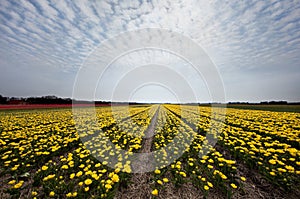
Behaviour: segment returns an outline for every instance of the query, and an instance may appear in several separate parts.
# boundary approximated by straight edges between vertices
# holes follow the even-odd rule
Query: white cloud
[[[54,71],[64,71],[73,74],[88,55],[99,43],[112,36],[124,31],[140,28],[158,27],[175,31],[190,37],[204,48],[216,64],[224,74],[233,74],[237,71],[246,73],[250,70],[264,71],[271,70],[277,71],[282,67],[286,67],[286,74],[290,70],[294,72],[297,64],[300,60],[299,51],[300,25],[299,4],[298,0],[257,1],[199,1],[195,0],[191,1],[180,0],[176,1],[160,1],[156,0],[150,1],[143,0],[125,1],[81,1],[77,0],[55,1],[18,1],[13,3],[8,0],[2,0],[0,4],[0,45],[5,47],[1,52],[0,59],[12,63],[12,67],[29,67],[33,59],[35,64],[42,71],[52,66]],[[9,60],[12,54],[21,54],[23,61],[14,66],[13,61]]]

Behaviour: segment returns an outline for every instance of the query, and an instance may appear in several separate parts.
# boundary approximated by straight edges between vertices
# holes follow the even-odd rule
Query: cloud
[[[191,38],[204,48],[223,75],[226,89],[237,88],[228,78],[235,76],[248,75],[254,78],[269,71],[273,71],[277,78],[281,78],[279,74],[289,76],[300,73],[298,65],[300,58],[299,54],[300,40],[300,6],[297,0],[235,1],[187,1],[183,0],[171,1],[149,1],[143,0],[127,1],[123,0],[83,1],[78,0],[52,1],[23,0],[19,1],[1,0],[0,5],[0,50],[1,68],[6,67],[5,73],[1,73],[0,78],[4,77],[17,81],[12,71],[25,70],[30,70],[32,77],[49,72],[49,80],[45,87],[52,87],[51,81],[65,82],[67,86],[72,85],[76,72],[87,57],[101,42],[122,32],[142,28],[161,28],[173,30]],[[19,90],[19,84],[10,86],[10,95],[18,95]],[[68,82],[64,81],[63,75],[56,74],[68,74]],[[5,85],[1,83],[0,90],[6,90]],[[286,93],[282,93],[283,98],[289,99]],[[252,81],[253,88],[260,86]],[[237,101],[243,94],[237,94]],[[68,86],[64,90],[73,90]],[[300,80],[293,80],[294,84]],[[271,83],[275,79],[269,79]],[[292,93],[288,95],[297,96]],[[19,78],[23,74],[18,74]],[[26,85],[26,81],[21,82]],[[56,77],[60,77],[59,81]]]

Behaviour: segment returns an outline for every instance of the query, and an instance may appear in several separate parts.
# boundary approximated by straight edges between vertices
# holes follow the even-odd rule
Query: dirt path
[[[157,121],[159,109],[159,107],[156,111],[156,112],[153,117],[149,126],[145,133],[145,137],[143,147],[142,145],[141,153],[146,153],[151,151],[152,141],[153,141],[153,137],[155,134],[155,129]]]
[[[150,167],[151,169],[151,156],[147,155],[147,153],[151,152],[151,148],[153,140],[153,138],[155,134],[155,129],[157,121],[158,116],[159,108],[158,108],[155,113],[148,128],[145,132],[145,136],[144,137],[142,147],[139,153],[143,153],[138,160],[133,163],[132,168],[135,173],[132,174],[131,183],[128,187],[124,188],[125,187],[121,187],[118,191],[115,196],[116,199],[128,199],[135,198],[133,199],[140,198],[150,198],[152,189],[151,188],[151,173],[147,173],[143,172],[146,168],[144,167],[147,167],[148,171]]]

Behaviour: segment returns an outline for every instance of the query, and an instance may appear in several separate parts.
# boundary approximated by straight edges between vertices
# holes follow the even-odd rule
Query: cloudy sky
[[[300,101],[300,5],[298,0],[268,0],[242,1],[238,0],[224,1],[202,0],[188,1],[182,0],[176,1],[124,0],[74,1],[20,0],[0,0],[0,94],[6,96],[31,96],[54,95],[65,97],[72,97],[75,78],[78,72],[90,54],[106,40],[126,31],[132,31],[143,28],[158,28],[167,29],[181,34],[199,44],[207,54],[218,70],[223,81],[225,90],[226,101],[250,101],[277,100]],[[173,99],[175,95],[157,83],[134,88],[136,92],[130,94],[136,100],[140,99],[159,100]],[[113,72],[105,74],[107,79],[116,80]],[[209,101],[206,97],[201,100],[202,92],[200,88],[197,94],[200,101]],[[140,56],[144,53],[137,53],[130,56]],[[177,65],[171,67],[181,67]]]

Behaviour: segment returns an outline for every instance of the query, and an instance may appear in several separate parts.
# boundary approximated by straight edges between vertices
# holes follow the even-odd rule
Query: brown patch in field
[[[201,191],[192,184],[193,183],[187,182],[189,183],[184,183],[184,184],[177,188],[175,186],[173,183],[168,183],[165,185],[165,189],[162,189],[159,194],[158,198],[165,199],[165,198],[172,199],[179,199],[183,198],[190,199],[199,199],[203,198],[203,195]]]
[[[143,173],[142,174],[138,173],[134,173],[131,179],[131,183],[132,182],[128,187],[124,188],[122,187],[120,188],[115,196],[116,199],[127,199],[146,198],[150,198],[151,196],[151,183],[154,183],[150,181],[151,179],[151,174],[147,174]]]
[[[5,175],[1,175],[0,178],[0,198],[7,199],[5,198],[10,198],[10,194],[4,192],[6,191],[6,190],[10,188],[11,185],[9,185],[6,183],[4,182],[8,181],[8,180],[10,177],[11,176],[7,174]]]
[[[34,181],[33,178],[34,173],[35,175],[36,169],[31,169],[31,170],[27,172],[31,175],[27,177],[19,177],[19,181],[22,180],[24,181],[22,188],[18,189],[20,190],[20,194],[18,198],[29,198],[31,197],[32,185]],[[13,180],[13,179],[10,174],[7,174],[0,177],[0,198],[3,199],[10,198],[14,197],[10,194],[5,192],[8,190],[12,188],[11,187],[14,185],[10,185],[6,184],[11,180]]]

